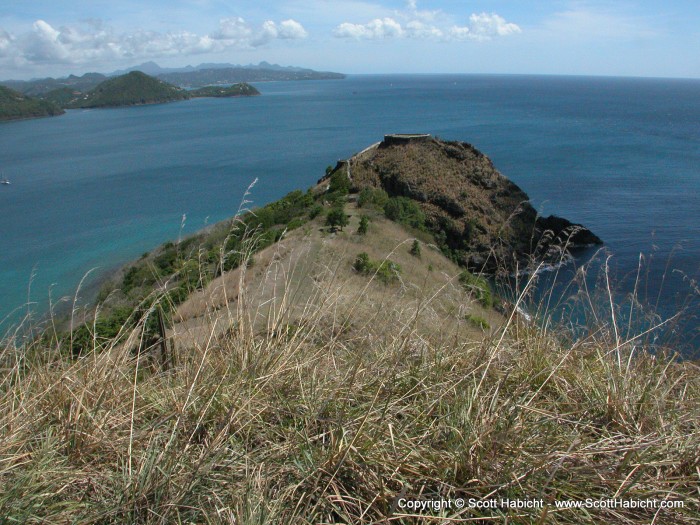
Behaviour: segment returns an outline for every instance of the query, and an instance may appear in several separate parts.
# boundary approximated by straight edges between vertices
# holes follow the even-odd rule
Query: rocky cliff
[[[473,270],[495,273],[502,270],[510,272],[537,261],[555,263],[577,248],[603,242],[586,227],[556,216],[538,217],[525,192],[499,172],[488,157],[468,143],[439,140],[428,135],[387,135],[384,140],[346,161],[340,162],[328,177],[341,171],[348,174],[352,191],[359,192],[366,188],[384,189],[391,197],[407,197],[418,202],[426,218],[425,225],[436,237],[437,242],[458,261]]]

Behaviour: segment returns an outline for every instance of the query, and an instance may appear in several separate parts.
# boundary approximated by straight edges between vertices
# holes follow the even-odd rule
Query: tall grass
[[[700,377],[697,364],[647,352],[632,338],[616,329],[609,311],[592,314],[588,332],[577,339],[553,324],[541,330],[508,311],[502,327],[480,340],[462,340],[455,328],[435,330],[434,295],[409,302],[397,295],[377,309],[365,288],[348,286],[343,263],[314,269],[314,290],[302,295],[291,259],[273,258],[252,288],[245,264],[239,269],[238,299],[202,317],[205,336],[187,338],[170,330],[167,350],[172,366],[164,367],[140,341],[163,296],[154,292],[129,331],[110,341],[98,341],[75,359],[48,327],[43,337],[4,340],[0,357],[0,523],[226,523],[231,524],[408,523],[698,523],[700,469]],[[549,504],[541,509],[447,509],[418,513],[398,507],[398,498],[541,498]],[[624,509],[556,510],[553,501],[590,498],[650,499],[683,501],[682,510]],[[273,291],[269,300],[255,301],[262,288]]]

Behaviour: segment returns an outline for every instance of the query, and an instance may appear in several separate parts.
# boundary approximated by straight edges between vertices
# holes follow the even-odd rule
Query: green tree
[[[419,241],[416,239],[414,239],[412,246],[410,250],[410,254],[415,257],[420,258],[421,256],[421,249]]]
[[[368,230],[369,220],[366,216],[361,216],[359,226],[357,232],[360,235],[366,235]]]
[[[365,252],[361,252],[363,253],[358,254],[353,264],[354,269],[359,273],[368,273],[374,270],[373,266],[370,260],[369,255]]]
[[[346,173],[341,170],[339,170],[332,174],[330,178],[329,189],[329,193],[335,193],[341,195],[348,195],[350,187],[350,182]]]
[[[326,224],[333,230],[338,229],[342,231],[343,227],[348,224],[348,216],[344,212],[343,208],[340,207],[332,209],[327,215]]]

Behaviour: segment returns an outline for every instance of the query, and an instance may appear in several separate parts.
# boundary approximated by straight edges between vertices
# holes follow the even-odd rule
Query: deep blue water
[[[0,188],[0,319],[27,303],[29,283],[34,312],[46,312],[49,288],[53,299],[73,294],[82,276],[93,268],[89,281],[167,240],[179,237],[183,214],[187,216],[182,234],[233,215],[249,183],[258,178],[250,200],[261,205],[297,188],[310,187],[328,166],[393,132],[428,132],[443,138],[471,142],[491,157],[497,167],[529,194],[535,207],[543,214],[556,214],[586,225],[602,238],[612,256],[610,265],[624,295],[624,278],[636,270],[641,252],[652,262],[643,271],[647,296],[654,299],[661,288],[660,307],[670,312],[692,289],[683,276],[700,277],[700,80],[681,80],[514,76],[356,76],[340,81],[260,83],[261,97],[233,99],[200,99],[163,105],[103,110],[75,110],[57,118],[0,124],[0,174],[13,182]],[[673,272],[662,278],[667,264]]]

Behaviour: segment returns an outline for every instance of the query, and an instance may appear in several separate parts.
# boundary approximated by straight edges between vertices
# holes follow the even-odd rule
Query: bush
[[[412,246],[409,253],[413,256],[419,258],[421,257],[421,249],[419,241],[416,238],[413,242]]]
[[[375,275],[381,281],[386,284],[397,280],[401,272],[401,266],[392,261],[388,260],[379,262],[371,260],[366,252],[361,252],[356,258],[353,264],[353,268],[359,273],[365,275]]]
[[[388,194],[383,189],[365,188],[358,194],[357,207],[364,207],[369,205],[373,205],[378,207],[383,208],[389,199]]]
[[[374,270],[369,255],[365,252],[361,252],[363,253],[358,254],[354,262],[353,267],[357,272],[365,274],[370,272]]]
[[[417,202],[411,199],[404,197],[396,197],[388,200],[384,206],[385,217],[393,221],[408,225],[417,229],[425,229],[425,216]]]
[[[466,270],[460,274],[459,280],[463,287],[477,299],[482,306],[489,308],[493,306],[493,297],[490,285],[487,280],[482,277],[476,276]]]
[[[483,317],[471,314],[464,318],[472,325],[485,331],[486,330],[490,329],[490,325]]]
[[[287,225],[287,230],[290,231],[298,228],[302,226],[305,222],[303,219],[299,218],[295,218],[290,221]]]
[[[323,208],[320,204],[315,204],[309,211],[309,218],[312,219],[316,218],[319,215],[323,212]]]
[[[380,263],[377,269],[376,275],[383,283],[387,284],[397,280],[401,272],[401,268],[400,265],[392,261],[387,260]]]
[[[367,231],[368,231],[369,219],[365,216],[361,216],[359,226],[357,232],[360,235],[366,235]]]
[[[350,182],[346,173],[342,170],[338,170],[330,176],[329,193],[343,195],[348,195],[350,187]]]
[[[329,212],[326,220],[326,224],[333,230],[338,229],[342,231],[343,227],[348,224],[348,217],[341,206],[333,209]]]

